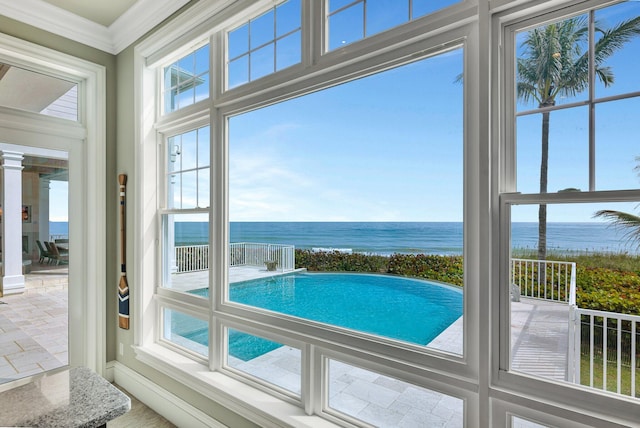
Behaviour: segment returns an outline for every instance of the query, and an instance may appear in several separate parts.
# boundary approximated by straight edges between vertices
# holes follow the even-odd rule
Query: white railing
[[[567,365],[568,381],[635,397],[637,392],[636,380],[639,369],[638,348],[640,341],[640,316],[577,308],[576,298],[576,263],[569,262],[511,259],[511,282],[518,289],[521,296],[569,304],[569,323]],[[615,376],[615,386],[610,386],[608,380],[611,376]],[[584,354],[587,361],[588,367],[583,367],[582,360]],[[596,372],[601,374],[601,379],[595,377]]]
[[[181,246],[175,247],[175,261],[177,268],[177,273],[194,272],[207,270],[209,267],[209,245],[192,245],[190,246]]]
[[[569,359],[569,381],[625,395],[636,396],[636,374],[639,362],[637,358],[639,335],[640,316],[577,308],[571,305],[569,336],[570,355],[575,357]],[[583,368],[581,358],[583,351],[588,357],[588,367]],[[609,386],[608,379],[611,375],[615,377],[615,387]],[[603,379],[594,379],[597,368]]]
[[[292,271],[295,267],[295,247],[291,245],[252,243],[232,243],[230,246],[230,266],[257,266],[262,267],[266,266],[268,262],[272,262],[276,269],[283,272]]]
[[[560,302],[575,305],[576,281],[576,266],[575,262],[568,262],[541,260],[511,259],[511,284],[515,285],[519,290],[520,296]]]
[[[253,243],[232,243],[230,246],[230,254],[231,266],[254,266],[267,268],[267,262],[269,262],[279,271],[284,272],[293,271],[295,267],[295,247],[290,245]],[[192,245],[190,246],[179,246],[175,247],[175,261],[177,269],[175,273],[180,273],[193,272],[207,270],[209,267],[209,245]]]

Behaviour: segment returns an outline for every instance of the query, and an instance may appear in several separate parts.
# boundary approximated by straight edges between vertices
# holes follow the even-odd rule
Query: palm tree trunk
[[[540,176],[540,193],[547,193],[548,175],[549,138],[549,124],[550,112],[547,111],[542,113],[542,138],[541,153]],[[546,204],[540,204],[538,216],[539,225],[538,238],[538,260],[546,260],[547,217],[547,208]]]

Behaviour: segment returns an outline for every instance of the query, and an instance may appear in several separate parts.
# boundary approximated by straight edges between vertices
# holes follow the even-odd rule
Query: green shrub
[[[463,265],[461,256],[419,255],[394,254],[390,256],[370,255],[359,253],[346,254],[337,251],[319,252],[296,249],[296,268],[305,268],[310,271],[386,273],[410,277],[416,277],[440,281],[461,286],[463,285]]]
[[[324,252],[314,252],[310,250],[295,249],[295,262],[296,268],[305,268],[309,271],[331,271],[354,272],[383,273],[387,273],[387,257],[375,255],[368,255],[361,253],[355,253],[349,254],[336,251]]]
[[[463,260],[462,256],[444,256],[440,255],[410,254],[395,254],[389,257],[388,269],[388,273],[406,276],[422,278],[434,280],[456,285],[462,286],[464,281],[463,270]]]

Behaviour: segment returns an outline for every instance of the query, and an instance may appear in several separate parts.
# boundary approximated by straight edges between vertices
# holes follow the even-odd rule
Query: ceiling
[[[113,54],[117,54],[130,45],[183,6],[193,0],[0,0],[0,14],[7,17],[64,37]]]
[[[48,0],[44,0],[45,2],[106,27],[108,27],[112,24],[122,15],[135,4],[137,0]]]

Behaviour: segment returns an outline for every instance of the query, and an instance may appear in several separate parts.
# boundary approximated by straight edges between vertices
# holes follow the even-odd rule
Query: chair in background
[[[39,264],[43,264],[45,260],[49,263],[51,262],[51,252],[44,248],[44,247],[41,241],[37,240],[36,239],[36,243],[38,247],[40,255],[39,260]]]
[[[55,243],[51,242],[48,243],[48,247],[50,250],[52,259],[56,262],[56,265],[59,265],[60,263],[64,264],[68,264],[68,253],[66,254],[61,254],[58,248]]]

